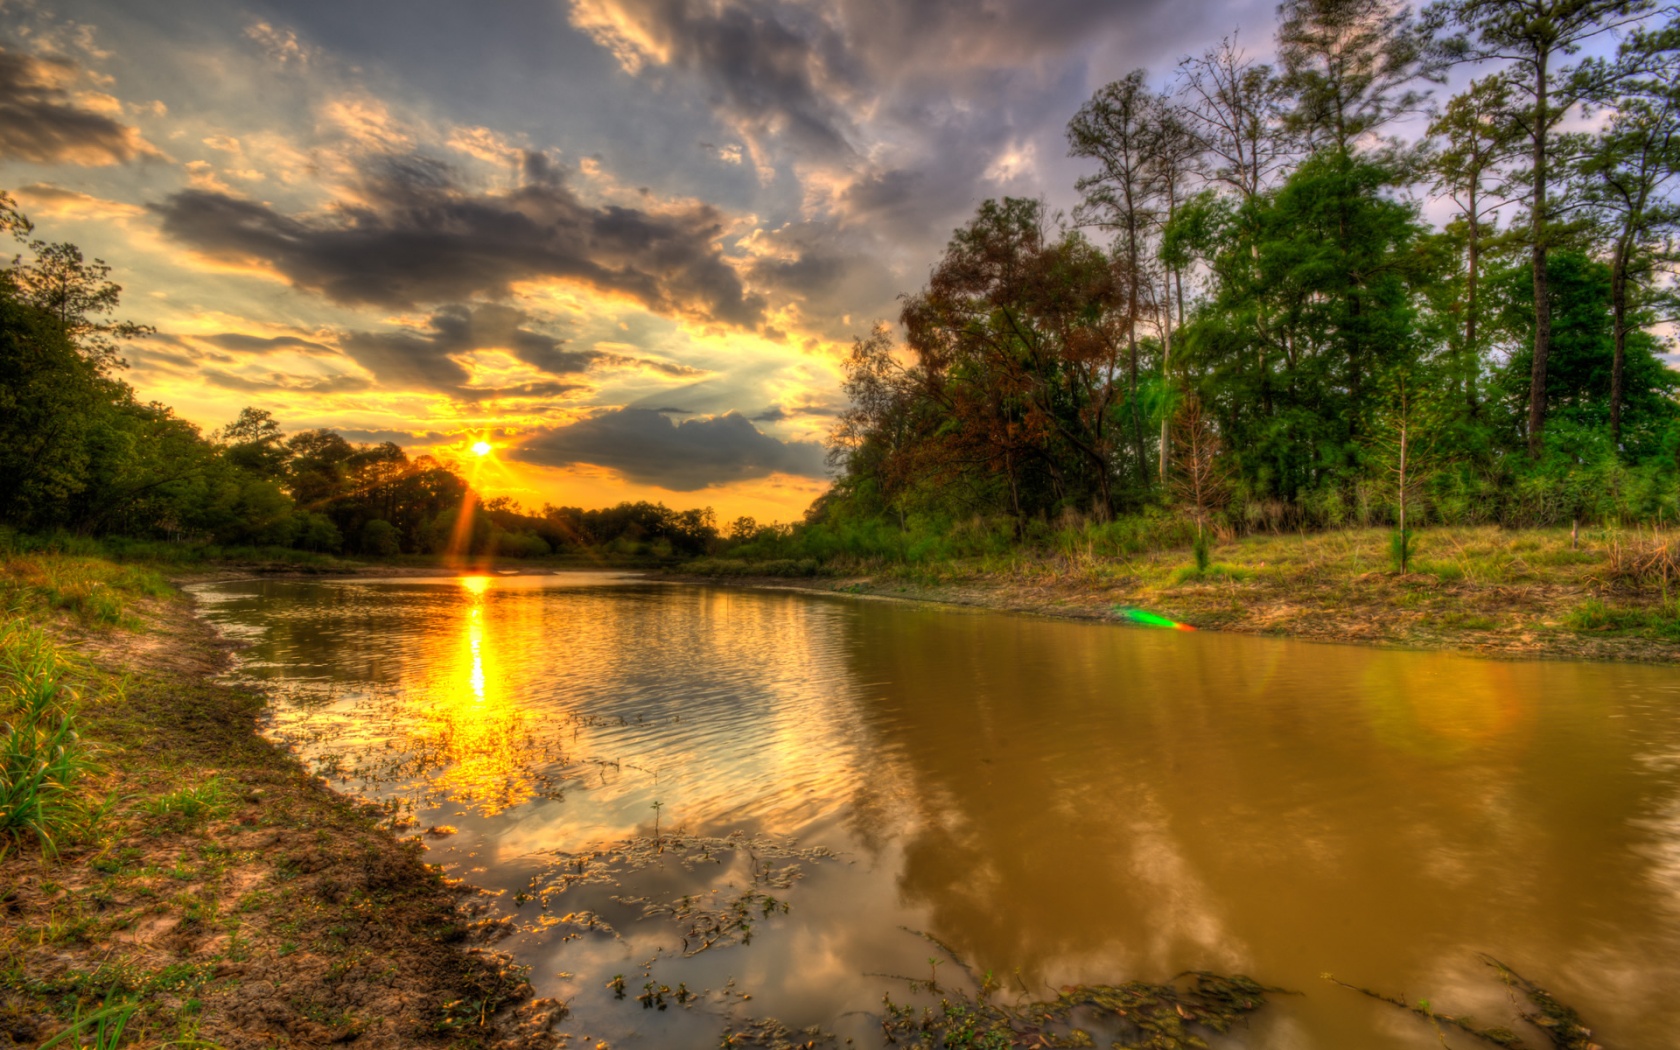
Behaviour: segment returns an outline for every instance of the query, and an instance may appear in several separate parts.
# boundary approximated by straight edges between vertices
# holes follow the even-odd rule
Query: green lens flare
[[[1130,622],[1144,626],[1181,630],[1195,630],[1189,625],[1180,623],[1167,617],[1141,609],[1116,607],[1116,613]]]

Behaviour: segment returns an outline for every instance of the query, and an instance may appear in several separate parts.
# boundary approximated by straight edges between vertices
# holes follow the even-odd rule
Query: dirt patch
[[[62,621],[49,628],[88,661],[81,674],[83,734],[100,748],[101,772],[89,792],[105,811],[80,842],[66,843],[56,860],[29,848],[13,848],[0,863],[0,1046],[34,1047],[82,1019],[131,1007],[126,1042],[227,1047],[545,1047],[559,1044],[548,1028],[562,1010],[549,1000],[533,1000],[522,970],[481,944],[471,914],[475,892],[424,863],[418,840],[397,838],[383,812],[338,796],[256,732],[262,699],[214,681],[228,651],[180,600],[157,600],[142,605],[143,630],[80,632]]]

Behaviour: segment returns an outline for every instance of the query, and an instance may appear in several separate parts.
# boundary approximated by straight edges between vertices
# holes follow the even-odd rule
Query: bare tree
[[[1173,480],[1176,499],[1189,510],[1196,523],[1199,541],[1204,535],[1207,523],[1229,500],[1229,487],[1220,462],[1221,442],[1217,431],[1199,398],[1191,394],[1185,398],[1177,414],[1174,443],[1176,468]]]
[[[1256,61],[1242,50],[1233,34],[1199,57],[1186,59],[1180,66],[1179,93],[1186,100],[1191,129],[1211,160],[1210,178],[1235,191],[1242,200],[1251,200],[1268,186],[1294,153],[1294,143],[1281,127],[1285,95],[1271,66]]]

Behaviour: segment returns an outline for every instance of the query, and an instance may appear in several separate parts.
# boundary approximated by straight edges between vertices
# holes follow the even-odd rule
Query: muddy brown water
[[[539,993],[571,1002],[564,1030],[617,1046],[715,1046],[726,1026],[766,1015],[878,1044],[881,1001],[924,1002],[895,976],[962,980],[914,931],[930,932],[1015,992],[1217,969],[1291,989],[1217,1045],[1256,1047],[1440,1047],[1429,1024],[1323,981],[1322,973],[1495,1023],[1514,1021],[1517,1005],[1477,954],[1489,952],[1577,1008],[1607,1049],[1680,1046],[1680,670],[1644,665],[1502,662],[1208,633],[1179,633],[805,594],[671,585],[603,573],[537,576],[225,583],[195,587],[206,618],[249,645],[239,671],[275,696],[270,729],[343,790],[402,805],[427,835],[430,859],[492,892],[488,911],[519,926],[500,946],[528,965]],[[704,951],[706,910],[751,918]],[[636,1001],[648,981],[674,990],[663,1012]],[[611,850],[656,831],[661,850]],[[678,984],[701,998],[678,1006]]]

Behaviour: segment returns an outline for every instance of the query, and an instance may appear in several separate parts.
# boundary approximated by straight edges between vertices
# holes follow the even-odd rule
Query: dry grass
[[[1189,547],[1114,558],[1079,550],[1045,555],[1020,552],[1004,557],[879,570],[870,575],[810,584],[819,587],[1089,618],[1113,618],[1117,607],[1139,607],[1203,628],[1410,647],[1459,649],[1493,655],[1670,661],[1680,659],[1680,541],[1647,531],[1583,530],[1575,541],[1567,529],[1508,530],[1492,526],[1420,529],[1411,573],[1392,572],[1390,530],[1357,529],[1315,533],[1262,533],[1214,544],[1208,569],[1197,572]]]

